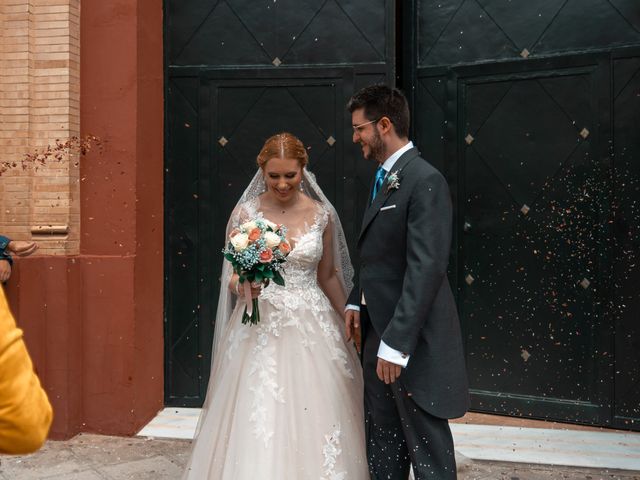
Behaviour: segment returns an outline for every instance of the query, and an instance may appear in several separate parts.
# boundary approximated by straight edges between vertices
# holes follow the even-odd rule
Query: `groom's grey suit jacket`
[[[399,175],[399,189],[389,189],[387,180],[365,213],[357,245],[360,259],[359,284],[351,292],[349,303],[358,305],[363,292],[371,322],[380,338],[390,347],[410,355],[408,366],[402,372],[399,380],[419,406],[434,416],[442,418],[455,418],[463,415],[469,407],[468,386],[459,321],[455,302],[447,277],[452,227],[452,207],[448,186],[443,176],[421,157],[415,147],[401,156],[391,170]]]

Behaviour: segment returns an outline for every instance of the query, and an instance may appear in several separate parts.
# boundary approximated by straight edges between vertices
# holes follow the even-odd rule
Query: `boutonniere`
[[[393,190],[398,190],[400,187],[400,183],[399,170],[398,170],[391,172],[387,177],[386,193],[388,193]]]

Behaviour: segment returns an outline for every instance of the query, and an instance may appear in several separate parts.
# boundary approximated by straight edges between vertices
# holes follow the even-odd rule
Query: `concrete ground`
[[[0,458],[0,480],[34,480],[41,479],[82,480],[168,480],[179,479],[183,468],[187,461],[191,442],[187,440],[175,440],[140,438],[113,437],[88,434],[81,434],[68,441],[48,441],[41,451],[28,456],[5,456]],[[460,467],[459,480],[526,480],[545,479],[582,480],[640,480],[640,472],[604,469],[591,469],[556,466],[534,465],[499,462],[477,461],[466,459]]]

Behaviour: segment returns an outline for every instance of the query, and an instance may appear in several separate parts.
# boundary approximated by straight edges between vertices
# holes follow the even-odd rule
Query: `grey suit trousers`
[[[402,384],[401,376],[395,383],[387,385],[377,377],[376,371],[380,338],[370,322],[366,306],[361,306],[361,322],[363,330],[363,342],[362,357],[365,386],[364,400],[367,441],[367,454],[371,480],[407,480],[411,463],[417,480],[433,479],[442,480],[457,479],[453,440],[447,419],[438,418],[430,414],[417,405],[407,393]]]

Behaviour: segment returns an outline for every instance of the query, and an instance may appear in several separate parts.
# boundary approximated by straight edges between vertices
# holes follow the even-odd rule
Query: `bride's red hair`
[[[290,133],[286,132],[281,132],[267,139],[257,157],[257,163],[260,168],[264,168],[269,159],[276,158],[280,158],[295,159],[299,162],[300,168],[304,168],[308,162],[308,154],[302,142],[297,137]]]

